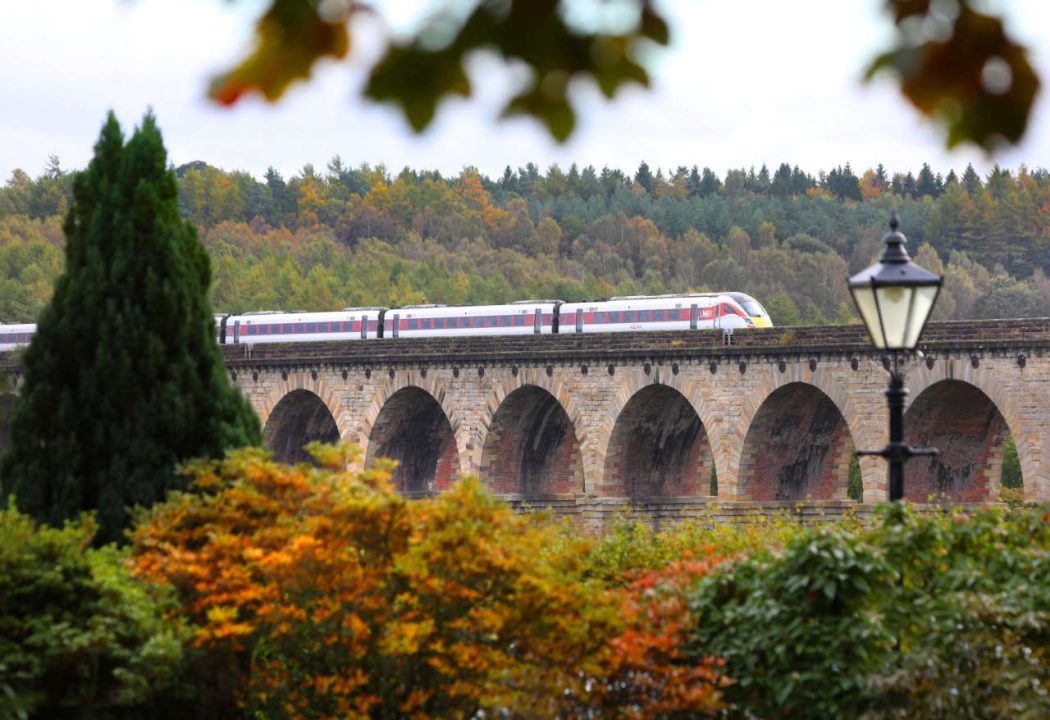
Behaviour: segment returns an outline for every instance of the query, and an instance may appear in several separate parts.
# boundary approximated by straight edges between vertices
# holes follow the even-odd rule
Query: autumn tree
[[[307,717],[468,717],[502,708],[525,709],[524,716],[554,717],[565,691],[583,692],[580,679],[602,667],[599,659],[619,627],[616,597],[579,579],[580,548],[551,551],[558,542],[555,528],[536,516],[520,516],[469,481],[431,500],[407,501],[392,490],[388,465],[360,474],[345,470],[350,457],[344,449],[314,449],[323,467],[278,465],[254,451],[237,454],[223,462],[200,464],[194,471],[197,493],[176,495],[145,517],[134,533],[133,556],[136,571],[151,582],[174,586],[182,605],[182,616],[196,627],[195,645],[210,654],[216,683],[232,677],[238,706],[256,714]],[[221,713],[221,707],[199,709],[210,717]]]
[[[128,506],[153,504],[170,489],[184,485],[175,465],[192,457],[221,455],[226,448],[260,442],[259,422],[245,399],[228,383],[215,340],[215,326],[207,300],[210,272],[208,258],[192,226],[178,216],[176,183],[152,114],[126,143],[115,117],[110,113],[87,169],[74,180],[74,201],[65,221],[66,265],[23,360],[25,384],[13,412],[10,443],[0,465],[3,495],[16,497],[19,508],[55,526],[86,510],[96,510],[100,526],[98,542],[119,541],[128,522]]]

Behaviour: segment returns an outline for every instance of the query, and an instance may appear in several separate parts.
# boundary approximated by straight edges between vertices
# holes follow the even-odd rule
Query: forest
[[[971,166],[943,177],[927,165],[893,173],[881,165],[858,173],[848,164],[812,174],[795,166],[729,169],[723,176],[706,167],[651,168],[643,161],[636,170],[552,165],[544,171],[532,163],[491,178],[468,166],[455,176],[408,168],[396,173],[381,165],[351,167],[336,155],[322,171],[309,164],[288,179],[271,167],[262,178],[197,162],[176,167],[181,214],[196,224],[212,259],[212,307],[219,312],[262,310],[328,310],[354,306],[392,306],[418,303],[481,304],[531,298],[594,299],[623,294],[741,290],[762,300],[777,325],[838,323],[856,320],[844,280],[876,259],[891,210],[897,209],[915,261],[947,277],[935,320],[1040,316],[1050,300],[1050,176],[1046,169],[994,169],[984,177]],[[0,190],[0,321],[32,322],[47,301],[63,263],[63,217],[70,202],[73,175],[53,156],[36,178],[16,169]]]

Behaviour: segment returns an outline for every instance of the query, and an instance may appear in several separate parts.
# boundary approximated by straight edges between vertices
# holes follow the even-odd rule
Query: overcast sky
[[[384,163],[395,172],[405,165],[455,174],[468,164],[496,176],[506,165],[607,165],[633,171],[643,159],[654,167],[709,166],[722,175],[727,168],[792,163],[814,173],[849,161],[858,172],[882,162],[891,171],[917,170],[925,160],[942,172],[968,164],[1050,167],[1050,111],[1046,92],[1040,99],[1024,145],[990,159],[975,151],[946,152],[937,131],[918,117],[888,79],[864,86],[859,79],[875,51],[887,47],[892,27],[882,14],[882,0],[666,0],[662,5],[672,21],[673,46],[652,57],[654,88],[625,92],[610,104],[588,87],[579,88],[581,115],[573,140],[559,147],[531,120],[497,121],[498,106],[510,87],[498,62],[479,58],[471,68],[479,97],[445,102],[432,129],[415,137],[394,109],[364,104],[354,96],[362,80],[361,66],[327,62],[309,84],[297,86],[274,106],[252,98],[231,109],[215,107],[205,97],[209,77],[233,63],[250,45],[252,16],[260,0],[38,0],[1,0],[0,5],[0,182],[17,167],[37,176],[53,152],[68,169],[85,166],[107,109],[113,108],[128,130],[151,105],[158,117],[173,164],[201,160],[226,169],[245,169],[259,176],[271,164],[288,176],[309,162],[321,169],[337,153],[349,165]],[[1033,62],[1050,85],[1050,1],[1004,0],[990,4],[1008,11],[1012,30],[1030,44]],[[407,27],[437,0],[384,1],[394,31]]]

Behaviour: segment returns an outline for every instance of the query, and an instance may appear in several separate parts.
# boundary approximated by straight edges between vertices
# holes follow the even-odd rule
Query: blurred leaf
[[[883,70],[890,70],[899,75],[903,94],[923,113],[944,123],[948,132],[947,143],[949,147],[970,141],[991,152],[1003,139],[1016,144],[1024,133],[1033,102],[1040,82],[1028,60],[1026,48],[1007,35],[999,18],[973,11],[965,2],[961,2],[949,37],[943,41],[918,37],[909,28],[901,28],[902,41],[897,49],[881,55],[868,68],[868,78]],[[931,13],[930,1],[891,0],[899,25],[903,20]]]
[[[373,70],[365,91],[365,95],[375,100],[393,102],[400,106],[413,129],[417,132],[424,130],[433,118],[437,104],[442,97],[452,94],[469,96],[471,87],[462,67],[462,55],[452,48],[435,52],[429,51],[417,46],[391,46],[383,59]]]
[[[300,0],[273,0],[272,4],[256,25],[256,48],[242,63],[230,72],[213,79],[209,94],[221,104],[232,105],[245,93],[255,91],[262,93],[269,101],[277,100],[293,81],[309,77],[315,61],[327,56],[343,58],[350,48],[348,29],[344,21],[330,22],[320,17],[317,4]]]
[[[567,0],[509,0],[505,2],[479,1],[463,21],[451,10],[437,13],[413,36],[402,42],[388,42],[362,93],[368,99],[397,104],[414,130],[421,133],[430,123],[442,98],[451,95],[469,96],[472,89],[463,66],[468,55],[477,50],[492,50],[508,61],[520,61],[533,71],[533,80],[503,107],[503,115],[523,114],[539,119],[559,142],[571,134],[576,119],[567,92],[571,80],[580,77],[593,79],[608,98],[627,82],[648,85],[648,73],[630,57],[637,42],[669,43],[670,27],[648,0],[635,0],[639,9],[638,20],[621,35],[581,29],[565,22],[562,11]],[[349,20],[366,6],[350,1],[343,17],[337,20],[322,16],[326,5],[295,0],[274,0],[258,23],[256,49],[235,70],[214,80],[210,95],[222,104],[231,105],[247,92],[259,91],[269,100],[277,100],[293,81],[308,78],[314,63],[327,56],[341,58],[349,52]]]

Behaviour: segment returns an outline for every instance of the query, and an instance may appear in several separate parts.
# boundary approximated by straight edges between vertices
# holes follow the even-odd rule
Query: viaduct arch
[[[712,470],[717,475],[718,503],[770,507],[798,502],[846,503],[847,474],[853,449],[875,450],[886,443],[886,362],[871,350],[859,325],[758,331],[670,333],[439,339],[225,347],[226,368],[260,415],[270,447],[286,460],[308,439],[337,440],[359,444],[366,460],[390,454],[402,462],[397,481],[405,492],[438,492],[458,475],[478,475],[490,488],[509,498],[556,501],[581,512],[643,499],[648,506],[695,506],[710,502]],[[1050,469],[1044,464],[1050,427],[1050,318],[1004,322],[930,324],[920,358],[910,358],[905,367],[910,394],[906,420],[910,443],[939,446],[943,455],[938,461],[912,460],[905,470],[907,496],[921,501],[932,495],[966,502],[996,500],[1005,440],[1010,435],[1016,442],[1027,500],[1050,500]],[[886,497],[885,463],[877,457],[859,459],[865,503]]]

